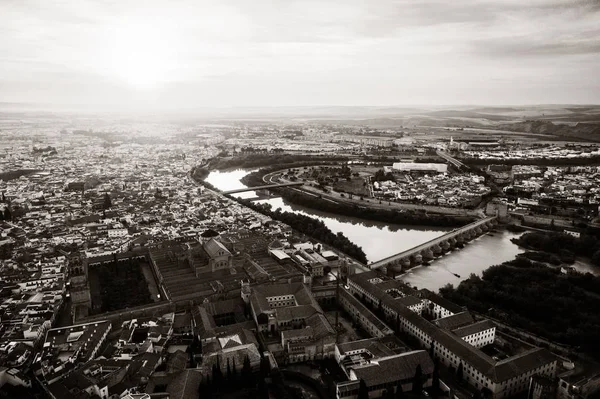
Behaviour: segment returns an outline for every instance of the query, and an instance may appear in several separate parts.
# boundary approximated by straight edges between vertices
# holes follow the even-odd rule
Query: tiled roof
[[[290,321],[296,319],[306,319],[316,313],[317,313],[317,309],[312,306],[308,305],[301,305],[299,306],[294,306],[279,308],[276,311],[278,321]]]
[[[358,379],[363,379],[368,386],[372,386],[376,385],[389,383],[400,379],[402,380],[414,378],[417,366],[420,365],[423,375],[432,374],[434,367],[433,362],[426,351],[419,350],[377,359],[373,362],[355,367],[354,371]]]
[[[223,252],[228,255],[231,255],[230,251],[220,242],[213,238],[209,240],[203,246],[208,255],[212,258],[214,258],[218,257],[220,252]]]
[[[494,368],[493,379],[498,382],[502,382],[508,380],[528,371],[533,370],[556,360],[556,356],[546,349],[542,348],[535,348],[518,355],[498,362]]]
[[[448,330],[452,330],[461,327],[465,325],[474,323],[475,321],[472,316],[467,310],[463,312],[458,313],[442,318],[437,319],[433,322],[440,327]]]
[[[492,321],[488,320],[483,320],[478,322],[462,327],[452,330],[453,333],[460,337],[464,337],[484,331],[495,327],[495,325]]]
[[[395,299],[399,302],[408,307],[420,304],[421,302],[421,300],[420,299],[413,296],[406,296],[401,298]]]
[[[169,399],[185,399],[198,397],[198,391],[202,380],[202,376],[200,372],[191,369],[187,369],[180,372],[168,385],[166,390],[169,394]]]

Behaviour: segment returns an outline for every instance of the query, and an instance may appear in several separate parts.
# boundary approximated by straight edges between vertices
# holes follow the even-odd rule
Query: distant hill
[[[515,118],[510,116],[506,116],[487,113],[476,112],[471,110],[464,111],[458,110],[442,110],[438,111],[432,111],[425,114],[434,117],[442,118],[446,118],[485,119],[493,121],[506,121],[515,120]]]
[[[600,142],[600,124],[596,123],[578,123],[575,125],[571,125],[555,124],[549,121],[535,120],[530,120],[511,124],[498,125],[495,129],[518,132],[546,134],[572,139],[574,138],[586,141]]]
[[[493,114],[498,113],[498,114],[512,112],[516,112],[520,110],[521,109],[516,108],[506,107],[483,107],[479,108],[472,109],[469,111],[480,113],[489,113]]]

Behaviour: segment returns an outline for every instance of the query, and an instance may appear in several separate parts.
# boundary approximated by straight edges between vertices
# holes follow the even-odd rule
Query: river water
[[[369,262],[376,261],[416,246],[444,234],[451,229],[442,227],[426,228],[419,226],[411,226],[393,225],[327,213],[289,203],[281,198],[271,198],[258,202],[271,204],[274,209],[280,208],[284,211],[292,212],[317,218],[323,221],[325,225],[335,233],[341,232],[357,245],[361,246]],[[475,239],[460,250],[453,251],[432,262],[430,266],[423,266],[412,269],[400,278],[406,282],[419,288],[425,288],[435,291],[449,283],[456,285],[473,273],[480,275],[487,268],[513,259],[524,250],[512,243],[511,239],[522,234],[505,231],[498,231]],[[220,190],[233,190],[247,187],[239,180],[253,171],[240,169],[231,171],[212,171],[205,180]],[[579,260],[574,266],[578,271],[599,273],[588,264]],[[254,198],[257,194],[253,191],[235,194],[242,198]]]

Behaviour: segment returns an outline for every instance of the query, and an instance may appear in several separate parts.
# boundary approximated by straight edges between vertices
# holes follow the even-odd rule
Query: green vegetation
[[[374,182],[375,181],[395,181],[394,175],[390,172],[386,173],[382,170],[384,169],[379,169],[375,174],[373,177]]]
[[[41,171],[37,169],[18,169],[18,170],[2,172],[0,174],[0,180],[8,181],[10,180],[17,179],[22,176],[26,176]]]
[[[360,196],[368,196],[369,192],[366,186],[365,180],[362,178],[352,178],[349,180],[340,180],[334,183],[333,190],[343,193],[348,193]]]
[[[276,154],[264,153],[254,153],[250,155],[243,155],[227,158],[214,158],[209,160],[211,170],[219,169],[238,168],[254,168],[266,166],[277,165],[280,170],[284,168],[309,164],[338,163],[348,161],[348,157],[338,157],[311,155]]]
[[[127,259],[91,267],[90,270],[90,278],[97,279],[100,290],[100,298],[101,302],[100,309],[101,312],[108,312],[151,303],[151,296],[138,259]]]
[[[238,200],[244,205],[254,210],[286,224],[298,231],[314,238],[343,252],[353,258],[365,264],[367,263],[367,258],[361,247],[353,243],[344,235],[340,232],[335,234],[320,220],[303,215],[287,212],[283,212],[279,209],[273,211],[270,204],[258,204],[248,200]]]
[[[460,305],[466,306],[471,310],[489,315],[553,341],[581,348],[581,350],[600,357],[600,311],[600,277],[581,273],[562,274],[559,269],[549,267],[529,260],[524,257],[519,258],[487,269],[481,278],[473,274],[456,288],[449,284],[439,291],[444,297]]]
[[[525,248],[549,253],[558,255],[563,262],[568,263],[573,263],[576,256],[583,256],[591,259],[593,264],[600,267],[600,239],[593,235],[583,234],[579,237],[575,237],[565,233],[551,232],[528,232],[513,240],[514,243]]]
[[[528,251],[518,255],[526,258],[532,261],[547,263],[554,265],[559,265],[563,263],[559,257],[553,254],[545,252],[538,252]]]
[[[596,165],[600,164],[600,156],[590,156],[592,157],[568,158],[549,158],[545,157],[541,158],[530,158],[508,159],[496,159],[488,158],[484,159],[480,158],[469,158],[457,157],[460,161],[467,165],[478,165],[482,166],[487,165],[492,165],[500,163],[507,165],[527,165],[550,166],[567,166]]]
[[[452,217],[444,215],[434,214],[428,214],[420,211],[410,210],[406,210],[398,211],[389,209],[376,209],[369,207],[367,203],[363,206],[341,202],[334,202],[312,195],[301,192],[297,190],[291,190],[283,188],[271,189],[271,190],[278,193],[283,198],[291,203],[304,206],[321,211],[352,217],[395,224],[455,227],[459,227],[464,225],[472,220],[472,218],[464,217]],[[263,176],[274,171],[281,170],[280,166],[275,166],[270,168],[265,168],[253,173],[249,174],[242,179],[243,183],[250,187],[265,184],[262,180]]]
[[[352,204],[328,201],[321,198],[294,190],[279,189],[275,189],[284,199],[292,203],[318,210],[335,214],[394,224],[455,227],[460,227],[467,223],[470,219],[466,218],[458,218],[435,214],[428,214],[423,212],[411,210],[399,211],[384,209],[376,209],[372,208],[367,205],[359,207],[357,204]]]

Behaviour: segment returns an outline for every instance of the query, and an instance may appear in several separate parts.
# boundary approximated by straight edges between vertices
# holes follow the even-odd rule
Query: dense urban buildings
[[[1,119],[0,184],[0,387],[14,397],[93,398],[178,398],[246,395],[276,398],[309,397],[357,399],[403,397],[584,399],[594,394],[599,380],[595,335],[598,327],[591,308],[596,305],[600,257],[598,234],[599,191],[598,146],[593,143],[547,143],[521,138],[483,140],[480,130],[420,126],[384,128],[358,123],[285,122],[153,123],[105,119],[39,120]],[[527,271],[538,302],[546,301],[545,278],[552,279],[584,324],[556,327],[556,334],[544,334],[545,323],[534,316],[535,304],[524,303],[507,311],[516,292],[485,291],[481,285],[502,283],[485,279],[495,263],[479,264],[499,255],[489,238],[500,237],[504,245],[523,246],[503,266],[515,273]],[[410,279],[430,272],[443,282],[434,289]],[[461,271],[444,263],[465,255]],[[469,251],[484,245],[484,256],[473,260]],[[557,317],[568,318],[564,308],[556,308]],[[252,191],[258,185],[281,186]],[[498,296],[481,298],[482,291]]]

